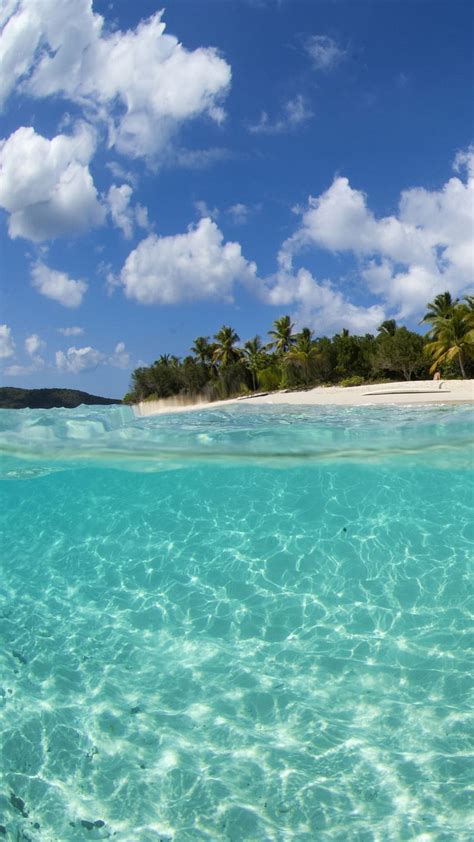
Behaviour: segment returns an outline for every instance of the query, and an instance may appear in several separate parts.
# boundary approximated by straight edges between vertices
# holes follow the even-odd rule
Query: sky
[[[473,63],[473,17],[471,0],[171,0],[165,6],[150,0],[4,0],[0,10],[0,257],[1,261],[0,346],[3,386],[75,388],[110,397],[123,397],[135,366],[148,365],[164,353],[186,356],[196,336],[213,336],[223,324],[233,326],[243,342],[257,334],[264,338],[274,319],[289,313],[298,329],[308,325],[318,337],[346,328],[358,334],[373,333],[387,317],[416,330],[427,302],[445,289],[458,296],[474,291],[473,244],[474,136],[472,97]]]

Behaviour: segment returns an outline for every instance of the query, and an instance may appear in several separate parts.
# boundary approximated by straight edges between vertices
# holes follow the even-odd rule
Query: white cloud
[[[35,357],[41,349],[42,350],[47,344],[36,334],[32,334],[26,338],[25,343],[25,349],[28,355],[32,357]]]
[[[294,98],[287,101],[284,105],[282,111],[282,115],[277,119],[272,121],[267,112],[263,110],[257,123],[249,126],[249,131],[254,134],[280,134],[293,131],[313,117],[313,114],[308,105],[306,98],[299,94]]]
[[[118,342],[112,354],[108,355],[90,346],[79,348],[71,347],[65,352],[61,351],[57,351],[55,355],[55,360],[57,369],[64,372],[75,374],[94,370],[102,365],[108,365],[123,369],[128,369],[131,365],[129,351],[127,353],[124,342]]]
[[[106,360],[106,356],[102,353],[90,346],[80,348],[72,347],[68,349],[66,353],[62,351],[57,351],[55,356],[56,366],[60,371],[76,374],[94,370]]]
[[[58,302],[64,306],[70,308],[78,307],[82,302],[83,297],[88,287],[84,281],[71,279],[66,273],[51,269],[42,263],[37,263],[32,268],[31,272],[32,280],[32,284],[41,294]]]
[[[470,178],[474,178],[474,144],[470,144],[467,149],[458,151],[455,157],[453,167],[456,172],[461,172],[465,170]]]
[[[243,257],[240,244],[236,242],[223,243],[223,235],[217,225],[208,218],[202,218],[196,226],[189,226],[187,233],[164,237],[151,235],[144,240],[129,255],[121,272],[120,281],[124,288],[126,296],[145,304],[173,304],[183,301],[190,301],[209,298],[231,300],[233,285],[238,281],[252,285],[256,276],[256,266]]]
[[[12,337],[11,332],[11,328],[5,324],[1,324],[0,327],[0,358],[7,358],[13,355],[15,351],[15,344]]]
[[[12,364],[2,369],[2,374],[13,377],[32,374],[38,370],[35,365],[30,365]]]
[[[231,218],[233,223],[237,225],[241,225],[246,223],[250,214],[251,210],[248,206],[243,203],[236,203],[228,208],[226,212]]]
[[[0,73],[0,108],[15,87],[17,80],[28,73],[31,67],[35,51],[38,45],[40,36],[38,21],[33,8],[27,9],[25,4],[20,4],[15,0],[8,0],[0,11],[0,23],[2,28],[0,39],[0,51],[2,55],[2,69]]]
[[[367,208],[365,194],[351,187],[347,178],[337,177],[327,191],[317,198],[309,197],[307,208],[302,211],[302,223],[296,234],[284,243],[280,256],[282,260],[291,259],[291,255],[305,245],[316,244],[332,251],[351,250],[361,253],[374,250],[374,241],[391,228],[396,221],[392,218],[385,220],[382,228],[378,229],[378,223]]]
[[[31,374],[40,370],[45,367],[45,361],[38,353],[46,344],[37,334],[33,334],[26,338],[24,345],[27,353],[30,358],[30,362],[26,365],[13,363],[5,367],[2,372],[4,375],[13,377]],[[11,336],[11,329],[6,325],[0,325],[0,357],[9,357],[14,355],[15,349],[15,344]]]
[[[130,368],[131,363],[130,358],[130,354],[126,350],[124,342],[118,342],[116,346],[113,354],[109,356],[108,360],[109,364],[117,368],[126,369]]]
[[[125,181],[130,184],[134,187],[136,187],[138,183],[138,179],[137,175],[132,172],[124,167],[116,161],[110,161],[105,164],[106,168],[110,171],[113,177],[117,180]]]
[[[82,231],[99,224],[104,220],[105,213],[99,202],[88,164],[95,150],[96,140],[93,130],[82,122],[71,135],[60,134],[50,140],[38,134],[30,127],[19,128],[8,139],[0,141],[0,205],[10,214],[8,225],[10,238],[23,237],[36,242],[66,234]]]
[[[193,150],[184,148],[174,148],[170,147],[166,153],[166,162],[171,165],[185,169],[198,170],[206,169],[210,167],[215,163],[226,161],[232,158],[236,157],[235,153],[228,149],[221,147],[212,147],[208,149],[197,149]]]
[[[134,213],[136,224],[141,228],[145,230],[150,230],[153,226],[150,222],[148,216],[148,212],[147,208],[139,204],[134,207]]]
[[[291,274],[294,256],[304,247],[315,246],[334,252],[351,251],[361,263],[361,276],[373,293],[382,298],[384,305],[396,310],[396,317],[402,318],[419,313],[433,296],[447,289],[456,294],[466,290],[474,281],[473,251],[473,204],[474,178],[452,177],[438,192],[419,188],[412,188],[402,192],[397,215],[378,218],[368,209],[366,194],[352,188],[347,178],[337,177],[327,191],[317,198],[310,197],[298,231],[283,244],[279,257],[281,269]],[[457,156],[456,162],[469,170],[473,160],[472,151]]]
[[[83,335],[84,331],[83,327],[75,326],[71,326],[73,327],[58,328],[59,333],[66,337]]]
[[[107,270],[105,274],[106,287],[106,291],[109,296],[112,296],[117,288],[123,285],[119,275],[114,273],[110,267],[108,272]]]
[[[38,356],[33,358],[32,362],[26,365],[20,364],[12,364],[4,369],[3,373],[9,376],[20,376],[33,374],[43,369],[45,365],[45,362],[42,357]]]
[[[134,217],[133,212],[130,206],[130,199],[134,190],[127,184],[123,184],[119,187],[112,185],[109,190],[107,199],[112,219],[115,226],[121,229],[126,239],[131,239],[134,229]]]
[[[83,106],[87,112],[107,121],[109,128],[109,144],[131,157],[154,156],[163,151],[181,123],[205,114],[218,123],[224,118],[221,102],[230,84],[231,72],[229,65],[213,48],[198,48],[189,52],[174,36],[166,34],[161,11],[126,32],[105,30],[103,17],[93,13],[91,0],[18,0],[2,34],[0,45],[7,58],[0,80],[0,91],[5,98],[21,79],[20,90],[38,98],[60,95]]]
[[[121,229],[126,239],[131,239],[134,233],[135,225],[147,229],[149,226],[147,209],[140,205],[131,206],[130,201],[133,191],[132,187],[128,184],[123,184],[120,186],[112,185],[108,192],[107,201],[112,220],[116,227]]]
[[[285,105],[285,113],[287,125],[291,128],[298,126],[310,119],[313,115],[307,103],[306,98],[299,94],[293,99],[288,101]]]
[[[247,223],[252,215],[261,211],[262,209],[262,204],[260,203],[249,205],[242,203],[237,203],[227,208],[225,212],[230,218],[234,225],[243,225]]]
[[[306,52],[310,57],[314,68],[318,70],[329,71],[336,67],[347,55],[346,51],[342,48],[331,38],[325,35],[313,35],[307,39],[305,46]]]
[[[332,334],[343,327],[357,333],[373,332],[386,317],[384,308],[378,304],[370,307],[357,306],[352,303],[327,280],[319,283],[308,270],[302,268],[295,275],[282,270],[266,281],[261,294],[265,302],[274,306],[293,307],[292,316],[298,327],[308,326],[320,334]]]
[[[215,221],[216,221],[219,216],[219,210],[215,207],[211,209],[204,200],[198,200],[194,202],[194,206],[198,215],[202,218],[207,217]]]

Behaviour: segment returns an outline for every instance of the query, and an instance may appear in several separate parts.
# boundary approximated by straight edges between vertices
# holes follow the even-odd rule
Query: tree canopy
[[[466,296],[461,302],[447,292],[437,295],[428,305],[421,323],[431,326],[425,336],[398,325],[394,319],[387,319],[379,326],[377,334],[353,335],[345,328],[333,337],[316,337],[308,326],[297,331],[288,314],[275,319],[268,332],[269,339],[266,345],[259,335],[240,343],[240,337],[230,325],[223,325],[210,340],[209,336],[199,336],[194,339],[189,355],[181,359],[163,352],[151,366],[137,368],[132,374],[130,390],[125,399],[132,402],[176,395],[202,396],[209,400],[220,399],[259,390],[267,391],[284,388],[306,388],[322,384],[349,384],[387,380],[426,378],[439,370],[443,376],[474,376],[474,296]]]

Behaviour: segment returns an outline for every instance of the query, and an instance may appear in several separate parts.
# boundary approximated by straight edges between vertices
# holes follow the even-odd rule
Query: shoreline
[[[474,380],[448,380],[440,381],[400,381],[391,383],[346,387],[335,386],[323,387],[316,387],[306,390],[287,392],[283,391],[259,395],[211,402],[201,401],[193,401],[187,398],[174,397],[155,401],[146,401],[133,405],[134,414],[138,417],[142,417],[223,407],[240,404],[244,405],[339,406],[361,406],[466,403],[474,403]]]

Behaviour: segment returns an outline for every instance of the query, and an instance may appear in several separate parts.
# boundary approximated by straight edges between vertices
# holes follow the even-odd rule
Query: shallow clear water
[[[474,833],[468,790],[473,783],[471,693],[472,616],[469,612],[473,539],[473,413],[469,407],[239,408],[135,420],[129,409],[119,407],[66,410],[1,412],[1,534],[0,627],[2,639],[0,706],[4,770],[0,807],[8,838],[30,840],[236,840],[342,840],[472,840]]]

